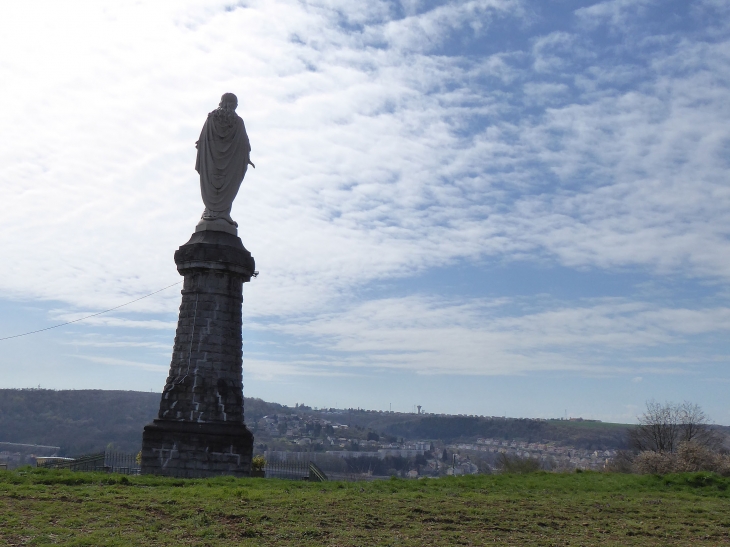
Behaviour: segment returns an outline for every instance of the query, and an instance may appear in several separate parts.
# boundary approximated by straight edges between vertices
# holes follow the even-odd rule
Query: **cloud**
[[[66,17],[73,37],[52,50],[35,47],[12,58],[7,71],[15,85],[6,104],[44,104],[43,109],[6,109],[3,116],[8,125],[34,123],[38,131],[21,135],[7,151],[2,189],[4,201],[13,203],[3,242],[12,253],[39,265],[29,286],[21,263],[7,264],[3,284],[5,294],[63,300],[84,305],[108,305],[119,290],[128,287],[137,292],[156,288],[167,279],[172,251],[190,231],[200,207],[192,165],[194,133],[212,103],[207,78],[219,88],[243,87],[242,104],[261,169],[249,176],[237,204],[243,228],[263,251],[254,249],[270,279],[284,294],[287,308],[312,305],[315,295],[302,292],[296,281],[302,275],[315,280],[317,294],[349,288],[368,255],[381,257],[370,269],[374,277],[412,270],[418,264],[404,263],[400,257],[412,255],[424,228],[422,219],[398,221],[399,214],[433,206],[435,200],[451,200],[452,191],[437,184],[421,189],[456,142],[439,112],[441,100],[458,101],[459,92],[438,90],[464,70],[451,74],[451,61],[411,51],[370,49],[338,25],[339,12],[287,2],[276,6],[285,18],[270,16],[274,6],[266,3],[233,12],[191,8],[181,27],[174,11],[139,7],[114,17],[91,10],[75,23],[72,9]],[[449,22],[465,21],[477,10],[514,2],[473,2],[447,7],[403,20],[370,25],[374,31],[389,25],[408,25],[454,31]],[[135,28],[151,49],[143,54],[129,39],[130,26],[136,20],[159,22]],[[46,29],[57,14],[50,10],[32,18],[33,28]],[[313,45],[290,39],[300,29],[318,41]],[[95,29],[89,36],[72,30],[89,22]],[[95,73],[95,86],[85,86],[85,73]],[[352,249],[333,257],[328,248]],[[108,74],[109,63],[124,79]],[[60,257],[44,267],[43,257]],[[243,35],[236,29],[242,24],[251,30]],[[77,74],[81,80],[68,81],[66,74]],[[23,224],[22,239],[17,232],[18,222]],[[441,157],[430,156],[439,147]],[[160,305],[172,306],[172,297]],[[144,90],[134,87],[144,80]]]
[[[177,321],[163,321],[155,319],[132,319],[102,315],[85,319],[77,324],[112,327],[132,328],[139,329],[166,330],[174,329],[177,325]],[[79,312],[71,313],[55,310],[51,312],[59,321],[70,322],[87,316],[89,312]]]
[[[427,374],[463,374],[506,375],[545,371],[567,371],[582,374],[686,373],[688,369],[678,368],[677,364],[698,364],[717,361],[717,356],[706,356],[695,351],[693,337],[700,335],[723,337],[730,331],[730,308],[688,310],[660,308],[651,303],[614,299],[583,303],[580,307],[562,307],[554,301],[541,310],[535,310],[535,302],[502,302],[496,307],[493,302],[477,300],[464,303],[415,296],[370,301],[338,313],[317,316],[308,321],[300,319],[288,323],[268,324],[266,328],[316,348],[319,366],[342,370],[376,370],[380,368],[402,369]],[[657,350],[670,353],[667,357],[641,358],[642,353]]]
[[[578,20],[590,27],[603,23],[609,24],[615,30],[626,30],[627,24],[633,20],[638,19],[645,11],[649,6],[660,4],[657,0],[609,0],[586,7],[577,9],[575,13]]]
[[[321,347],[346,354],[343,366],[401,367],[409,370],[491,374],[545,370],[617,370],[607,356],[608,348],[645,348],[726,328],[726,308],[692,310],[627,300],[600,305],[570,304],[514,317],[487,314],[484,301],[468,296],[448,304],[421,294],[413,300],[362,300],[360,289],[378,282],[410,277],[430,269],[486,260],[542,262],[611,272],[625,268],[722,284],[730,278],[730,191],[727,184],[730,110],[728,36],[640,23],[657,3],[613,0],[565,14],[569,24],[547,29],[535,23],[530,3],[505,0],[446,2],[433,7],[417,4],[276,1],[233,5],[205,2],[40,4],[37,10],[15,3],[0,25],[0,77],[4,83],[0,122],[7,130],[0,149],[0,242],[6,258],[0,267],[0,292],[4,297],[60,301],[55,317],[76,319],[78,309],[103,310],[166,285],[176,278],[172,252],[188,238],[202,210],[194,165],[194,145],[203,121],[223,91],[236,91],[251,139],[256,168],[248,174],[232,212],[262,275],[244,287],[246,319],[297,337],[309,332]],[[135,314],[176,314],[180,295],[172,289],[132,306]],[[88,321],[95,326],[172,330],[173,321],[103,316]],[[597,38],[590,30],[606,22],[616,31],[629,20],[620,37]],[[286,370],[319,370],[313,361]],[[521,39],[502,40],[504,28]]]
[[[72,346],[107,348],[138,348],[157,349],[169,351],[170,347],[169,344],[165,344],[146,341],[134,341],[130,340],[126,341],[110,341],[74,339],[74,340],[65,341],[64,344]]]
[[[354,378],[362,375],[358,373],[340,369],[322,364],[321,359],[287,361],[283,362],[276,360],[251,358],[247,356],[244,360],[244,372],[247,378],[251,378],[256,380],[275,381],[280,382],[287,378],[294,378],[302,376],[319,377],[335,377]]]
[[[273,313],[312,307],[358,284],[481,256],[545,253],[566,265],[640,265],[665,271],[683,268],[701,275],[728,275],[726,206],[729,198],[722,178],[727,88],[707,93],[700,58],[727,67],[722,44],[701,47],[691,44],[655,62],[654,73],[645,90],[620,93],[589,102],[566,92],[566,82],[541,81],[532,71],[513,66],[530,97],[565,96],[559,103],[514,125],[504,116],[522,107],[508,96],[491,95],[470,79],[483,65],[465,57],[429,55],[418,48],[429,38],[404,38],[403,28],[432,29],[430,37],[456,32],[464,22],[475,18],[488,26],[492,14],[520,16],[522,7],[513,2],[472,2],[449,4],[401,19],[390,19],[382,3],[353,17],[362,30],[354,33],[340,25],[341,5],[252,3],[247,9],[179,8],[136,8],[117,17],[87,12],[96,25],[93,35],[66,41],[45,60],[35,48],[9,63],[19,76],[9,93],[22,104],[43,104],[43,109],[5,108],[4,119],[12,126],[33,122],[41,132],[23,134],[4,150],[3,201],[14,204],[4,221],[3,247],[21,259],[6,266],[2,283],[6,294],[29,294],[87,304],[104,304],[123,287],[154,289],[170,277],[172,250],[184,241],[199,209],[191,145],[205,112],[214,105],[206,78],[221,88],[244,88],[241,101],[260,168],[250,173],[236,205],[244,236],[262,267],[252,305],[261,310],[258,293]],[[48,84],[33,79],[28,62],[39,62],[38,75],[57,60],[80,53],[98,81],[92,91],[54,71]],[[571,63],[572,34],[561,32],[539,38],[531,53],[537,61],[548,48],[559,62]],[[131,20],[151,20],[134,31],[155,44],[144,55],[129,40]],[[486,131],[458,136],[474,113],[493,118]],[[384,47],[372,49],[362,37],[370,32],[382,37]],[[36,264],[32,285],[24,274],[26,260]],[[566,190],[544,193],[546,181]],[[123,80],[105,73],[110,61]],[[311,37],[315,44],[291,39],[293,34]],[[604,68],[598,59],[584,77]],[[303,291],[299,281],[305,277],[313,291]],[[46,268],[42,257],[61,257]],[[99,48],[85,47],[103,34]],[[173,296],[160,304],[174,310]]]
[[[689,364],[695,364],[699,361],[707,363],[723,363],[730,362],[730,355],[721,355],[703,354],[700,356],[686,356],[668,355],[660,357],[635,357],[634,361],[638,363],[653,363],[662,364],[666,363]]]
[[[493,23],[495,18],[512,17],[523,17],[525,14],[522,2],[513,0],[474,0],[448,3],[418,13],[409,15],[401,19],[389,20],[383,24],[376,20],[365,29],[364,35],[366,43],[381,45],[391,49],[401,50],[409,54],[416,52],[425,53],[432,51],[439,51],[445,40],[455,33],[479,34],[486,31]],[[381,12],[381,16],[387,15]]]
[[[113,358],[100,356],[72,356],[75,358],[80,358],[99,364],[104,365],[128,367],[132,367],[154,372],[167,372],[169,367],[160,365],[139,362]]]

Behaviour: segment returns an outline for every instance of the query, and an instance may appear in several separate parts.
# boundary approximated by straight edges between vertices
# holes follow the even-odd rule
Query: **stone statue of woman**
[[[234,112],[238,104],[237,97],[232,93],[225,93],[222,97],[218,108],[209,113],[196,145],[197,155],[195,168],[200,176],[201,193],[205,208],[196,231],[209,229],[229,232],[235,235],[237,224],[230,216],[231,208],[247,170],[249,164],[255,168],[250,159],[251,148],[243,120]]]

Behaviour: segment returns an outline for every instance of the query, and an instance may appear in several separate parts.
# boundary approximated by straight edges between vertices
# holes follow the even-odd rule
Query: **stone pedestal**
[[[250,476],[253,436],[244,423],[242,383],[242,338],[241,334],[242,284],[250,280],[255,268],[254,260],[236,235],[222,231],[202,230],[195,233],[175,254],[177,269],[184,279],[179,317],[169,374],[161,399],[158,418],[143,429],[142,473],[186,477],[202,477],[226,474],[241,476]]]

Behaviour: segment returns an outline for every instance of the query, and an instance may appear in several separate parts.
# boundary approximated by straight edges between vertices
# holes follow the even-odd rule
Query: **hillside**
[[[352,427],[370,430],[393,437],[398,437],[408,440],[424,440],[441,441],[445,443],[462,442],[473,442],[480,438],[487,438],[531,442],[553,442],[563,445],[592,450],[620,449],[625,448],[626,432],[630,425],[599,422],[525,419],[447,415],[423,415],[402,413],[376,412],[360,410],[344,410],[335,414],[311,412],[315,417],[324,417]]]
[[[61,446],[60,455],[76,455],[104,450],[110,444],[117,450],[125,452],[137,452],[141,447],[142,428],[156,417],[160,400],[160,393],[104,390],[90,390],[0,389],[0,442],[7,442]],[[245,400],[246,420],[256,420],[268,413],[280,411],[283,406],[249,398]]]
[[[472,441],[480,437],[507,440],[515,440],[529,442],[552,442],[584,449],[599,450],[626,448],[626,431],[629,426],[622,424],[599,424],[604,427],[596,427],[596,422],[569,422],[554,420],[549,421],[522,419],[509,419],[450,416],[424,416],[388,425],[382,430],[386,433],[407,438],[438,439],[445,442]]]
[[[161,394],[127,391],[83,390],[0,389],[0,442],[38,444],[60,446],[62,455],[75,455],[103,450],[110,445],[118,451],[135,452],[141,448],[142,428],[156,417]],[[625,448],[626,425],[591,422],[578,422],[435,415],[424,415],[357,410],[315,411],[305,407],[295,409],[253,398],[245,398],[245,420],[256,433],[258,420],[265,415],[280,413],[295,414],[303,418],[325,420],[350,426],[351,433],[373,431],[393,438],[454,442],[472,442],[481,437],[532,442],[554,442],[588,450]]]

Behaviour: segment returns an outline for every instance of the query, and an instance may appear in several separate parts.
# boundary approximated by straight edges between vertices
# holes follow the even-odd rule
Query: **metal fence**
[[[330,480],[334,481],[357,482],[384,480],[389,480],[391,476],[384,476],[370,475],[362,473],[351,473],[329,472],[327,474]]]
[[[109,472],[132,475],[136,475],[140,474],[141,470],[140,464],[137,461],[137,455],[133,454],[115,453],[105,452],[105,467]]]
[[[323,482],[328,480],[328,476],[313,462],[309,462],[309,480],[313,482]]]
[[[112,452],[105,452],[94,454],[86,455],[67,460],[46,459],[37,463],[37,466],[49,469],[68,469],[74,471],[96,471],[134,475],[140,474],[140,466],[137,462],[136,455]]]
[[[327,476],[317,465],[310,461],[267,461],[264,469],[266,478],[276,478],[294,480],[304,480],[318,482],[329,480]]]
[[[136,455],[112,452],[104,452],[95,454],[85,455],[71,459],[67,458],[39,458],[36,466],[49,469],[68,469],[74,471],[87,471],[117,473],[132,475],[140,475],[140,467],[136,460]],[[268,460],[264,468],[265,478],[276,478],[293,480],[324,481],[328,480],[328,476],[312,461],[275,461]]]

